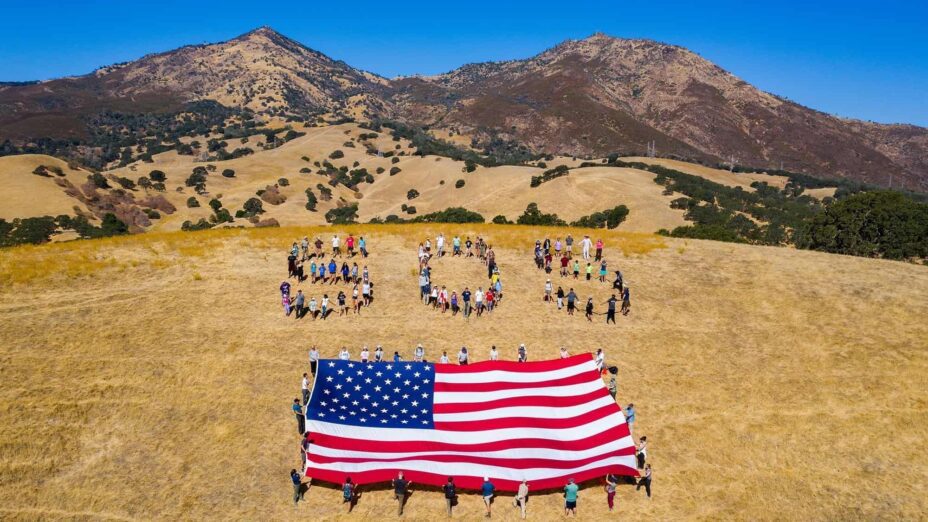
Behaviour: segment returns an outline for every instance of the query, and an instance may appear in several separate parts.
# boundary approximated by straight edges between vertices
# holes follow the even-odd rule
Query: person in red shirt
[[[355,240],[353,236],[354,235],[349,234],[348,238],[346,240],[346,244],[347,252],[349,257],[353,257],[354,255],[354,246]]]

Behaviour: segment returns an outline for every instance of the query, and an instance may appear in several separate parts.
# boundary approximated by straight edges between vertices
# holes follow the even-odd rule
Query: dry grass
[[[655,519],[918,519],[928,510],[928,467],[923,444],[928,432],[928,393],[924,384],[928,363],[928,271],[925,267],[791,250],[608,233],[606,254],[631,282],[634,312],[615,327],[564,316],[539,300],[544,278],[527,257],[538,231],[515,227],[422,225],[342,228],[369,238],[378,301],[361,315],[314,322],[283,318],[276,289],[284,273],[284,250],[299,236],[332,233],[329,228],[224,230],[185,234],[160,234],[3,250],[0,275],[0,516],[6,519],[393,519],[394,507],[385,490],[364,493],[353,514],[345,516],[336,489],[317,483],[299,507],[292,507],[287,472],[299,463],[289,400],[296,396],[310,344],[317,343],[329,357],[342,345],[380,344],[409,353],[417,341],[425,343],[431,354],[466,343],[479,360],[493,343],[510,359],[523,341],[535,359],[553,355],[561,342],[575,352],[604,347],[610,362],[620,366],[620,400],[638,405],[637,432],[649,435],[656,497],[650,502],[627,486],[618,491],[618,518]],[[436,230],[487,235],[497,249],[507,295],[502,307],[491,317],[467,323],[423,309],[416,298],[413,245]],[[419,491],[409,499],[407,520],[432,520],[444,515],[440,494]],[[469,259],[436,262],[436,278],[453,283],[480,277],[481,267]],[[535,495],[529,507],[532,519],[550,520],[562,517],[560,494]],[[603,491],[592,486],[581,493],[581,518],[599,521],[607,516]],[[463,495],[456,519],[475,519],[482,511],[477,495]],[[581,280],[578,293],[605,300],[608,288]],[[498,518],[516,519],[504,496],[495,506]],[[315,296],[319,290],[304,282],[303,289]]]

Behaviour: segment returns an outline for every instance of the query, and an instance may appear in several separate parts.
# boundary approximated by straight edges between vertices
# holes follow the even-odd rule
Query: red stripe
[[[450,464],[459,463],[479,464],[516,469],[544,468],[559,469],[568,469],[596,462],[610,457],[634,455],[636,451],[634,445],[587,458],[567,461],[563,460],[538,458],[526,458],[512,459],[484,457],[476,455],[430,455],[396,458],[380,458],[376,459],[364,458],[339,458],[310,454],[313,461],[322,464],[343,462],[348,463],[356,463],[379,462],[386,464],[412,460],[421,461],[441,462]]]
[[[562,369],[592,361],[592,356],[589,352],[563,359],[559,359],[521,363],[514,361],[484,361],[466,365],[438,364],[434,365],[436,373],[446,373],[450,374],[473,373],[495,370],[511,371],[522,373],[552,371]]]
[[[581,439],[569,441],[535,438],[523,438],[473,444],[466,443],[466,437],[458,444],[428,441],[388,441],[366,440],[316,433],[311,435],[311,444],[334,449],[375,452],[376,453],[409,453],[423,451],[454,451],[478,453],[492,451],[502,451],[514,448],[534,448],[576,451],[589,449],[630,435],[627,423],[623,423],[597,434]]]
[[[595,370],[580,373],[575,375],[552,380],[529,382],[509,382],[503,381],[481,382],[454,383],[444,382],[434,382],[434,392],[469,392],[502,391],[512,389],[518,389],[541,388],[579,384],[592,382],[602,379]]]
[[[576,428],[609,416],[618,414],[618,406],[614,404],[608,404],[589,412],[573,417],[556,419],[533,417],[511,417],[469,421],[447,422],[434,422],[434,428],[438,430],[467,432],[500,429],[517,428],[556,429]]]
[[[403,471],[405,479],[412,481],[411,489],[417,489],[417,484],[440,486],[446,483],[448,476],[453,476],[456,487],[460,490],[479,490],[483,482],[482,477],[461,476],[454,474],[454,465],[447,467],[446,473],[439,474],[417,471],[405,471],[401,467],[347,474],[343,472],[335,471],[306,469],[306,475],[316,480],[340,484],[349,475],[354,483],[361,486],[379,483],[387,483],[397,476],[398,471]],[[572,478],[578,483],[591,481],[591,484],[582,484],[583,488],[604,484],[603,477],[609,473],[628,476],[638,476],[638,471],[626,466],[612,465],[529,482],[530,494],[539,493],[547,489],[562,489],[566,484],[568,478]],[[509,480],[491,478],[498,491],[516,492],[520,482]],[[421,501],[416,500],[417,496],[413,496],[409,503],[414,504]],[[385,488],[389,484],[380,484]]]
[[[515,397],[475,403],[435,403],[433,409],[434,413],[461,413],[488,410],[507,407],[534,406],[561,407],[570,407],[588,403],[593,400],[609,395],[608,391],[604,387],[582,395],[574,395],[561,397],[551,396],[537,396]]]

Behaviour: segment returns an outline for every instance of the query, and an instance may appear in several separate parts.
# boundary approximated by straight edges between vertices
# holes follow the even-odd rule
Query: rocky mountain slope
[[[893,182],[913,190],[928,191],[928,129],[909,125],[884,125],[833,117],[761,91],[685,48],[650,41],[620,39],[598,34],[582,40],[567,41],[530,59],[467,65],[440,76],[386,79],[356,69],[310,49],[265,27],[226,42],[186,47],[99,70],[87,76],[22,85],[0,85],[0,139],[22,144],[42,137],[88,139],[97,114],[104,110],[129,113],[181,111],[186,102],[208,100],[266,115],[298,115],[331,112],[360,119],[394,118],[473,136],[480,142],[499,137],[521,141],[539,152],[596,157],[614,152],[641,154],[654,141],[658,155],[680,157],[712,164],[733,159],[739,165],[769,169],[779,168],[826,177],[842,177],[883,185]]]

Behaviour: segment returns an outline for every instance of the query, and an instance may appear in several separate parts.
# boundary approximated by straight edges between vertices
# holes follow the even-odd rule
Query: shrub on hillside
[[[530,183],[530,187],[536,187],[543,183],[562,176],[569,174],[569,168],[565,165],[560,165],[554,168],[545,171],[539,176],[532,176]]]
[[[545,214],[540,212],[536,203],[532,202],[527,207],[523,214],[517,219],[517,224],[523,225],[546,226],[566,226],[566,222],[562,220],[555,214]]]
[[[182,226],[182,230],[187,231],[193,231],[209,229],[215,226],[204,218],[200,218],[198,222],[194,223],[188,220],[183,222]]]
[[[317,198],[313,192],[311,188],[307,188],[305,191],[307,198],[307,202],[305,206],[307,210],[315,212],[317,205]]]
[[[288,186],[289,186],[289,180],[286,178],[279,178],[278,181],[278,185],[283,187]]]
[[[628,208],[622,204],[611,209],[600,212],[597,212],[587,216],[584,216],[571,223],[571,226],[593,228],[601,228],[605,227],[611,229],[618,227],[626,218],[629,212]]]
[[[389,176],[393,176],[401,172],[401,169],[398,167],[392,167],[389,172]]]
[[[512,224],[512,221],[510,221],[503,215],[498,215],[493,218],[492,223],[497,224]]]
[[[152,181],[157,182],[162,182],[162,183],[166,181],[166,176],[164,172],[159,170],[152,170],[148,176]]]
[[[384,167],[377,167],[376,172],[377,174],[381,174],[386,171]]]
[[[329,154],[329,158],[332,159],[339,159],[344,157],[344,153],[340,150],[336,150]]]
[[[394,164],[398,163],[401,160],[397,157],[393,157],[391,160],[391,163]]]
[[[99,173],[93,173],[87,178],[91,185],[97,188],[104,189],[109,189],[110,186],[105,176]]]
[[[247,200],[243,205],[243,210],[250,216],[259,214],[264,212],[262,201],[260,199],[252,197]]]
[[[477,164],[471,159],[467,159],[466,161],[465,159],[465,164],[462,170],[468,173],[473,172],[476,170]]]
[[[227,178],[231,178],[235,177],[235,171],[232,169],[224,169],[221,174],[222,176]]]
[[[414,199],[420,195],[418,191],[414,189],[410,189],[407,193],[407,199],[410,200]]]
[[[465,187],[465,180],[461,179],[458,179],[455,183],[455,188],[462,188],[464,185]]]
[[[357,202],[351,204],[334,208],[326,212],[325,217],[326,221],[331,224],[343,224],[356,223],[358,206]]]

